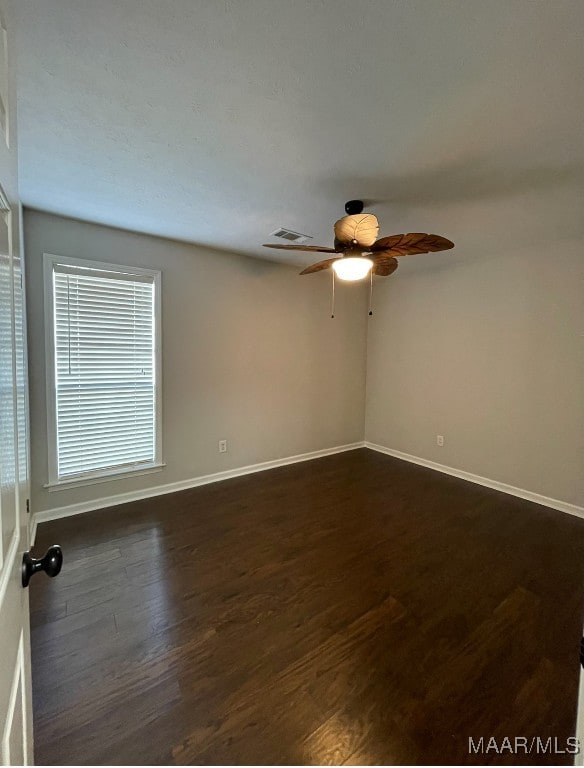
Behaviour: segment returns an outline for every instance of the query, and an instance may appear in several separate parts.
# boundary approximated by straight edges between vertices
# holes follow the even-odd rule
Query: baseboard
[[[38,525],[44,522],[166,494],[188,489],[237,477],[327,456],[364,447],[396,458],[456,477],[579,517],[584,518],[584,508],[500,482],[379,445],[368,441],[362,441],[241,467],[177,482],[152,487],[140,490],[103,497],[86,502],[40,511],[32,515],[30,530],[30,547],[34,545]]]
[[[241,476],[323,457],[365,447],[365,443],[362,441],[260,463],[245,466],[181,481],[95,499],[91,501],[40,511],[33,514],[31,529],[31,546],[35,542],[37,526],[44,522],[131,502],[184,490]]]
[[[441,464],[369,442],[365,441],[366,448],[412,463],[462,479],[548,507],[576,516],[584,518],[584,508],[572,504],[548,497],[494,480]]]

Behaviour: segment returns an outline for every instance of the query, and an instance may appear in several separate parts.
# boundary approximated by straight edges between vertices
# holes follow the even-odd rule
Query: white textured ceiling
[[[116,226],[277,259],[286,255],[259,246],[280,225],[314,236],[313,243],[331,244],[333,223],[348,198],[364,198],[379,217],[383,235],[415,228],[464,239],[465,206],[568,184],[582,189],[584,174],[584,1],[572,0],[18,0],[20,198],[31,207]],[[291,262],[308,263],[314,259],[292,255]]]

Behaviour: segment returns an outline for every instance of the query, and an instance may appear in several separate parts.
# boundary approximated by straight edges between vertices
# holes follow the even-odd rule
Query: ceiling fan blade
[[[450,249],[454,247],[454,243],[446,238],[434,234],[420,233],[408,233],[386,237],[376,241],[371,247],[374,257],[376,252],[382,252],[388,256],[397,256],[442,251]]]
[[[300,275],[311,274],[326,269],[331,266],[333,262],[337,260],[336,258],[329,258],[311,265],[307,267],[302,271],[301,270]]]
[[[359,246],[368,248],[374,244],[379,232],[378,220],[374,214],[356,214],[346,216],[337,221],[334,226],[335,242],[344,247]]]
[[[372,269],[373,274],[380,276],[388,276],[392,274],[397,269],[399,264],[397,258],[388,258],[384,259],[375,260]]]
[[[263,244],[263,247],[266,247],[283,250],[294,250],[315,252],[334,253],[338,252],[333,248],[326,247],[322,246],[302,245],[297,245],[289,244],[291,245],[279,244]]]

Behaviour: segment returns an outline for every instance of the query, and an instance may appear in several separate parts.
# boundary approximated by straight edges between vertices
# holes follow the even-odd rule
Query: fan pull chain
[[[369,316],[373,316],[372,305],[372,299],[373,277],[373,270],[371,270],[370,273],[370,282],[369,303]]]
[[[331,269],[332,275],[332,289],[331,310],[331,318],[335,317],[334,313],[335,303],[335,271]]]

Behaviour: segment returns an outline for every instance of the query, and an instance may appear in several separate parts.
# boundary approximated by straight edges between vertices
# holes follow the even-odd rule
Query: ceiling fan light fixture
[[[332,267],[339,279],[346,281],[357,281],[367,277],[373,265],[373,261],[367,258],[361,257],[344,257],[333,262]]]

